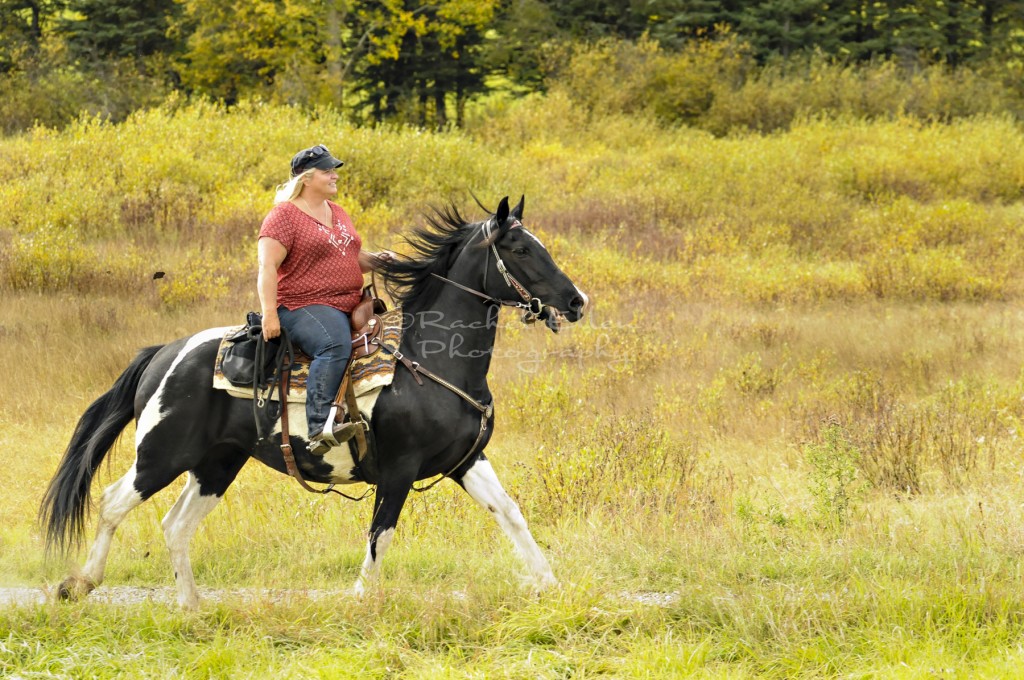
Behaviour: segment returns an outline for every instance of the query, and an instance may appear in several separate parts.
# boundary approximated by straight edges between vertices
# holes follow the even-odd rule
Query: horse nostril
[[[581,297],[577,296],[570,301],[569,306],[572,311],[578,311],[582,309],[585,305],[585,301]]]

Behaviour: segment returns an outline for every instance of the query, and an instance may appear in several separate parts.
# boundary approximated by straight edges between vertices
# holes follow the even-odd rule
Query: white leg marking
[[[99,523],[96,537],[83,570],[82,576],[90,581],[93,586],[98,586],[103,580],[106,563],[114,533],[129,511],[141,504],[143,500],[141,496],[135,489],[133,484],[136,476],[135,463],[122,478],[105,488],[101,502]]]
[[[205,343],[222,338],[227,328],[213,328],[201,332],[191,337],[176,357],[164,375],[158,388],[142,410],[137,423],[135,444],[137,449],[145,437],[163,418],[162,410],[162,397],[169,377],[181,361],[199,346]]]
[[[205,496],[200,495],[200,486],[195,476],[190,472],[186,485],[173,507],[168,512],[162,521],[163,530],[177,584],[179,605],[185,608],[196,609],[199,601],[198,592],[189,557],[189,544],[199,524],[220,501],[220,497],[215,495]]]
[[[547,560],[538,547],[517,504],[506,492],[497,477],[489,461],[482,460],[475,463],[463,478],[463,485],[472,498],[487,511],[491,513],[526,562],[537,584],[542,587],[553,585],[556,581]]]
[[[362,597],[368,588],[372,586],[378,579],[381,561],[393,538],[395,528],[390,528],[381,533],[376,544],[376,559],[374,559],[372,546],[368,543],[366,556],[359,576],[353,589],[356,596]]]

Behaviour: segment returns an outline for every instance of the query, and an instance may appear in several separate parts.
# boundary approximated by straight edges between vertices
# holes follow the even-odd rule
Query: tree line
[[[97,107],[112,116],[174,90],[233,103],[250,96],[307,106],[328,106],[346,109],[370,121],[396,120],[440,127],[461,122],[467,101],[493,90],[524,94],[545,89],[579,46],[604,41],[650,41],[666,52],[682,50],[696,41],[734,40],[742,43],[755,64],[763,66],[813,53],[849,64],[894,60],[908,67],[941,64],[954,69],[1020,62],[1024,49],[1024,0],[928,0],[922,3],[903,0],[769,0],[753,3],[730,0],[432,0],[258,0],[0,0],[0,78],[7,78],[11,95],[38,90],[71,113],[76,105],[74,92],[99,102],[88,86],[108,88]],[[26,94],[25,111],[36,110]]]

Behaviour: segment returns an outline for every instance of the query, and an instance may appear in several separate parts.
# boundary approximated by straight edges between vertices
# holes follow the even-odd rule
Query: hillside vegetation
[[[250,287],[246,271],[254,235],[277,182],[285,181],[289,155],[312,139],[326,142],[346,160],[339,197],[366,236],[382,245],[427,210],[446,201],[469,206],[471,192],[492,205],[504,194],[525,192],[535,225],[554,236],[583,241],[588,255],[579,274],[602,293],[657,290],[686,301],[740,299],[755,302],[849,300],[983,301],[1015,299],[1021,292],[1021,197],[1024,190],[1024,141],[1019,124],[1005,117],[979,117],[942,124],[904,118],[874,122],[805,120],[784,133],[717,138],[692,129],[664,129],[646,118],[621,114],[594,116],[557,95],[479,111],[467,130],[428,135],[417,128],[359,128],[328,112],[307,116],[295,109],[254,104],[228,110],[206,103],[168,105],[139,113],[117,126],[86,118],[60,132],[42,128],[0,141],[0,235],[4,240],[3,282],[14,289],[135,292],[155,265],[172,273],[167,285],[189,277],[206,297]]]
[[[138,348],[211,326],[237,323],[255,305],[255,235],[294,150],[321,141],[343,160],[339,202],[351,211],[368,247],[402,249],[401,236],[432,206],[451,201],[474,220],[503,196],[526,194],[525,221],[595,304],[590,318],[556,336],[504,316],[492,374],[498,426],[488,453],[564,584],[539,599],[518,588],[519,565],[496,526],[453,484],[411,499],[385,563],[382,589],[363,604],[349,599],[229,600],[187,615],[160,604],[128,607],[92,603],[0,609],[0,670],[22,674],[235,677],[362,674],[371,677],[821,677],[994,677],[1019,672],[1024,618],[1021,433],[1024,398],[1024,129],[1009,116],[987,115],[929,122],[917,117],[798,116],[784,132],[723,134],[662,125],[654,112],[592,109],[558,92],[471,107],[462,130],[356,126],[340,115],[251,102],[232,108],[174,99],[116,124],[85,118],[61,130],[39,128],[0,140],[0,348],[9,359],[0,386],[0,434],[10,483],[0,502],[0,581],[24,586],[56,582],[67,565],[44,557],[34,512],[80,412],[110,385]],[[196,536],[192,558],[200,586],[332,590],[350,586],[361,562],[370,507],[310,497],[286,477],[250,464]],[[169,489],[139,508],[120,528],[107,572],[108,583],[158,587],[174,583],[158,522],[176,496]],[[131,464],[128,435],[100,474],[95,493]]]

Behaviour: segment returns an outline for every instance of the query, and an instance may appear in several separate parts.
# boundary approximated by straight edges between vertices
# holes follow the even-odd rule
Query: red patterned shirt
[[[287,254],[278,270],[278,303],[290,310],[314,304],[331,306],[347,313],[352,311],[360,299],[363,277],[358,260],[362,242],[348,214],[339,206],[329,201],[333,224],[328,227],[308,215],[295,205],[286,201],[274,206],[262,223],[259,236],[274,238],[286,248]]]

